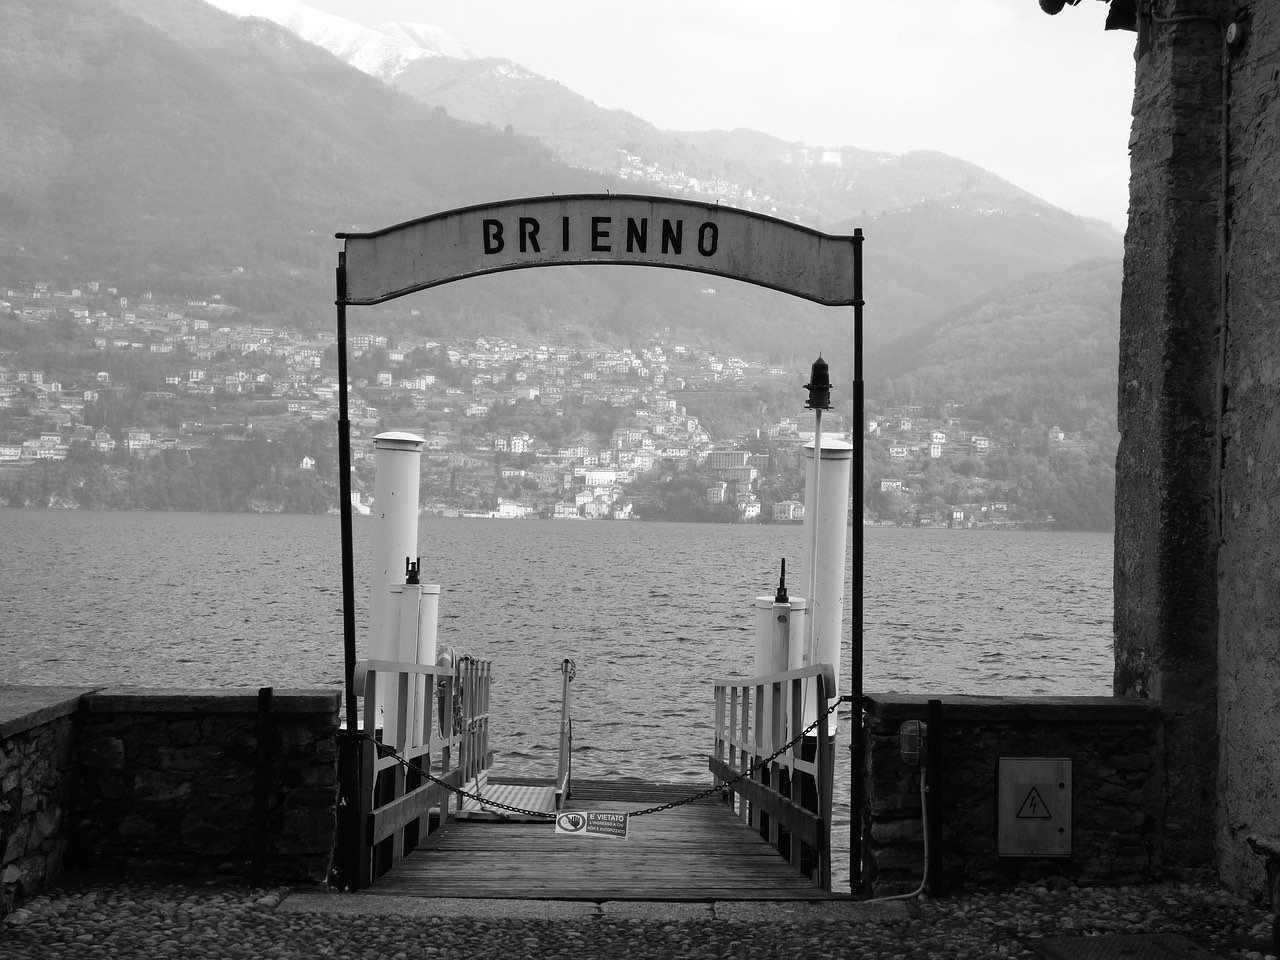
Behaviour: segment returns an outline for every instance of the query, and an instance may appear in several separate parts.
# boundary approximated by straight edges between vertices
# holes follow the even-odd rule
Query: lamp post
[[[815,645],[814,634],[817,617],[817,570],[819,518],[818,514],[822,455],[822,412],[831,408],[831,385],[828,365],[821,355],[812,365],[810,382],[804,385],[809,394],[805,407],[813,410],[815,415],[814,454],[814,472],[812,492],[812,502],[805,505],[806,519],[813,534],[811,538],[808,574],[809,612],[806,651],[810,666],[814,661]]]

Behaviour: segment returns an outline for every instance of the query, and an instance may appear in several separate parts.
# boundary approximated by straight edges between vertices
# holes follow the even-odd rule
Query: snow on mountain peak
[[[472,49],[463,45],[440,27],[428,24],[395,22],[390,22],[378,25],[377,30],[391,37],[429,52],[456,59],[474,59],[479,57],[478,53]]]
[[[307,42],[320,46],[363,72],[388,82],[411,62],[422,57],[444,56],[470,58],[476,55],[437,27],[424,24],[388,24],[379,29],[370,29],[347,19],[319,11],[295,0],[208,0],[215,6],[238,17],[257,16],[273,21]]]

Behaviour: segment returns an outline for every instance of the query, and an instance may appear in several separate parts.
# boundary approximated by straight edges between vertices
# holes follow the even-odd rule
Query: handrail
[[[454,671],[452,667],[443,667],[439,665],[425,665],[420,663],[371,659],[358,660],[355,667],[355,685],[362,688],[369,672],[431,674],[441,677],[452,675]]]
[[[833,665],[826,663],[821,663],[806,667],[798,668],[778,673],[753,677],[732,677],[710,681],[714,687],[749,686],[759,686],[797,679],[804,679],[821,675],[824,679],[828,693],[828,700],[832,698],[836,689],[836,681]]]
[[[564,802],[569,799],[571,791],[572,745],[572,719],[570,705],[570,682],[576,677],[576,662],[566,657],[561,663],[562,681],[562,700],[558,763],[554,794],[556,811],[562,810]]]
[[[726,802],[735,807],[738,815],[822,889],[830,890],[830,831],[832,807],[834,752],[828,715],[836,695],[834,670],[830,664],[817,665],[756,677],[732,678],[715,682],[715,746],[707,763],[716,783],[726,785]],[[816,736],[801,736],[812,723],[817,723]]]

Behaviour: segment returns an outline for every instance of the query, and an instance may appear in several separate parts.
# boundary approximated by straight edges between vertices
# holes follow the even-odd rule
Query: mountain
[[[468,58],[476,55],[437,27],[420,24],[388,23],[377,29],[369,29],[346,19],[319,11],[295,0],[216,0],[215,7],[242,17],[260,17],[277,23],[302,39],[326,50],[365,73],[389,82],[415,60],[426,57]]]
[[[528,134],[551,146],[567,163],[632,180],[647,181],[780,216],[799,216],[805,223],[825,229],[833,222],[907,208],[921,200],[960,199],[978,194],[1055,209],[976,165],[935,151],[915,151],[902,155],[843,146],[791,143],[752,129],[668,132],[627,111],[605,109],[554,80],[504,58],[481,57],[432,25],[387,23],[374,30],[313,10],[294,0],[214,0],[222,8],[267,17],[365,71],[380,76],[416,98],[473,122]],[[413,46],[414,56],[397,58],[393,65],[373,65],[343,51],[371,46],[370,34]],[[1119,239],[1107,224],[1074,218],[1100,244],[1117,252]]]
[[[1076,265],[1059,273],[1021,281],[938,318],[890,344],[868,361],[887,384],[884,394],[887,403],[960,404],[985,424],[1056,425],[1069,432],[1089,431],[1104,436],[1116,430],[1116,380],[1118,367],[1119,307],[1122,265],[1114,260]]]
[[[265,20],[240,20],[194,0],[11,0],[5,7],[6,29],[0,31],[0,82],[7,108],[0,112],[0,269],[9,277],[98,278],[129,287],[243,292],[258,305],[310,299],[309,313],[331,287],[337,230],[375,228],[421,214],[511,194],[604,190],[615,182],[569,167],[530,138],[500,134],[417,104]]]
[[[944,522],[962,508],[970,519],[992,519],[982,513],[993,500],[1008,504],[1004,519],[1032,520],[1052,516],[1062,529],[1106,530],[1114,525],[1119,299],[1122,270],[1117,262],[1080,264],[1057,274],[1016,283],[921,327],[878,352],[868,363],[879,368],[885,384],[869,405],[869,414],[881,427],[867,442],[865,472],[872,513],[894,522]],[[899,492],[885,492],[884,478],[901,482]]]
[[[256,313],[312,328],[329,326],[338,231],[370,229],[453,207],[516,196],[609,191],[703,197],[776,213],[838,233],[857,225],[867,228],[867,343],[883,343],[986,291],[1037,272],[1119,252],[1119,237],[1038,200],[970,164],[938,154],[883,155],[849,148],[815,149],[744,131],[671,134],[622,111],[604,111],[566,88],[506,61],[443,55],[454,47],[427,27],[400,24],[370,32],[289,4],[253,2],[374,71],[391,76],[394,88],[265,18],[238,18],[195,0],[5,0],[0,44],[0,276],[59,282],[98,279],[132,293],[151,288],[215,293]],[[666,326],[697,344],[789,361],[798,348],[803,367],[819,349],[834,362],[848,363],[849,311],[824,309],[754,287],[664,271],[559,268],[482,278],[416,296],[413,301],[381,308],[360,322],[447,335],[487,330],[513,335],[562,329],[620,341]]]

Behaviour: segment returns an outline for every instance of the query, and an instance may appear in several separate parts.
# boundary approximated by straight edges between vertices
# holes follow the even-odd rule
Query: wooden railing
[[[748,769],[756,768],[749,776],[726,787],[726,803],[801,872],[823,890],[831,889],[830,838],[834,752],[828,710],[837,693],[832,666],[821,664],[768,676],[724,680],[715,682],[715,748],[707,763],[717,784],[728,784]],[[815,719],[819,722],[815,730],[767,763],[761,763],[797,736]]]
[[[447,787],[464,788],[476,783],[489,766],[488,721],[491,662],[463,656],[453,668],[368,659],[356,664],[355,687],[364,697],[362,731],[368,738],[361,743],[359,888],[367,887],[410,851],[430,832],[433,815],[439,827],[448,821],[450,804],[460,810],[463,799]],[[397,704],[378,729],[377,703],[387,698]],[[427,771],[441,782],[432,781],[418,771]],[[416,768],[407,770],[397,756]],[[393,699],[385,696],[388,689],[397,692]]]

